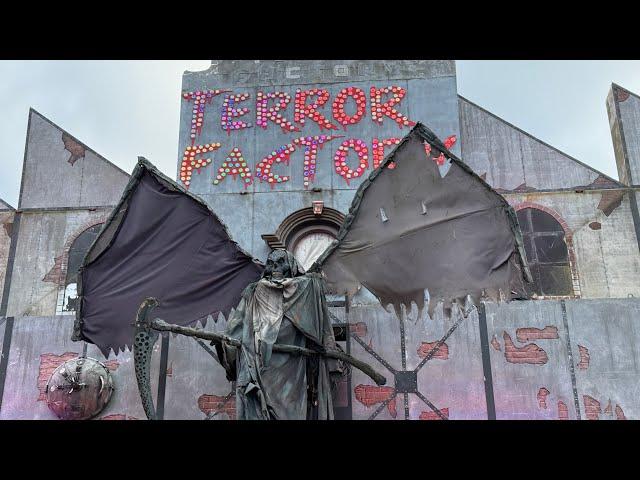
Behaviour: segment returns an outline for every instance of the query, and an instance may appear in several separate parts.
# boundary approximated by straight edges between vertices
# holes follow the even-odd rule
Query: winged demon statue
[[[73,338],[96,344],[105,355],[133,346],[137,380],[147,417],[156,418],[149,383],[150,355],[159,331],[169,331],[211,341],[230,381],[236,381],[237,419],[333,419],[330,389],[332,378],[350,365],[363,371],[381,385],[386,380],[366,364],[343,353],[335,343],[324,293],[353,294],[362,285],[376,296],[384,308],[391,304],[397,310],[414,302],[422,312],[427,294],[429,316],[441,301],[448,316],[454,303],[466,307],[487,299],[509,301],[513,293],[521,294],[530,278],[515,212],[504,199],[443,145],[429,129],[418,123],[359,187],[337,238],[306,273],[287,250],[273,250],[264,265],[241,249],[230,237],[224,225],[206,203],[159,172],[154,166],[141,157],[122,197],[87,254],[78,275],[79,304]],[[225,334],[192,327],[222,313],[228,319]],[[443,153],[449,168],[443,177],[434,159]]]

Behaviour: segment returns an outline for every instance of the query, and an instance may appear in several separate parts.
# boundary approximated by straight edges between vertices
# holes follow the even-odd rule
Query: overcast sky
[[[2,115],[0,119],[0,198],[17,207],[29,106],[34,108],[84,143],[128,172],[132,171],[139,155],[144,155],[173,179],[176,167],[181,79],[184,70],[203,70],[211,63],[207,60],[197,61],[0,61],[0,103]],[[640,94],[640,61],[457,61],[458,91],[464,97],[572,156],[613,177],[618,178],[608,124],[605,102],[611,81]]]

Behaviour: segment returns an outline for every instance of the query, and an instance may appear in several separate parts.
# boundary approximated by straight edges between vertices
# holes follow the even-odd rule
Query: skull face
[[[288,256],[286,251],[281,249],[275,249],[268,256],[264,273],[264,277],[277,280],[285,278],[292,278],[292,274]]]

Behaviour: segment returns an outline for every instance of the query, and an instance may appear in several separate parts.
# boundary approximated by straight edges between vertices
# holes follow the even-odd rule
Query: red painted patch
[[[495,335],[494,335],[491,341],[491,344],[493,348],[497,351],[502,351],[501,346]]]
[[[6,234],[9,237],[11,237],[12,231],[13,223],[7,221],[2,224]]]
[[[50,353],[40,354],[40,361],[37,383],[39,394],[37,401],[46,401],[46,385],[51,375],[57,367],[67,361],[79,356],[79,354],[74,352],[67,352],[61,355]]]
[[[615,89],[617,99],[619,102],[623,102],[627,100],[631,94],[627,91],[617,88]]]
[[[594,221],[594,222],[589,223],[589,228],[593,230],[600,230],[601,228],[601,223],[599,222]]]
[[[588,420],[599,420],[599,416],[602,411],[600,402],[591,397],[587,395],[583,395],[583,401],[585,408],[585,415]]]
[[[511,338],[505,331],[503,335],[505,346],[505,357],[508,362],[518,364],[527,364],[542,365],[547,363],[548,357],[545,351],[537,345],[532,343],[524,346],[525,347],[516,347]]]
[[[550,393],[550,392],[547,388],[543,387],[541,387],[538,392],[537,397],[538,402],[539,404],[539,408],[543,409],[547,409],[546,398]]]
[[[84,158],[85,154],[85,147],[65,132],[62,132],[62,139],[65,149],[71,154],[67,161],[73,166],[78,159]]]
[[[366,323],[362,322],[356,322],[358,323],[353,323],[349,325],[350,329],[350,332],[353,333],[359,337],[363,338],[362,337],[366,336],[367,332],[368,332]]]
[[[366,407],[370,407],[383,402],[394,396],[394,390],[392,387],[367,385],[360,384],[355,387],[354,391],[356,399]],[[394,397],[386,407],[393,418],[396,418],[397,414],[396,405],[396,400]]]
[[[419,420],[442,420],[438,414],[436,412],[432,411],[422,411],[419,417]],[[446,408],[440,409],[440,411],[443,415],[444,417],[448,419],[449,417],[449,409],[448,407]]]
[[[424,358],[437,346],[438,342],[422,342],[420,346],[417,350],[417,353],[420,358]],[[443,343],[433,355],[431,358],[434,359],[447,360],[449,357],[449,351],[447,343]]]
[[[516,331],[516,337],[519,343],[526,343],[530,341],[552,339],[557,339],[559,338],[556,326],[547,326],[542,329],[535,328],[531,327],[523,328],[518,328]]]
[[[616,419],[619,420],[627,420],[622,408],[620,405],[616,405],[615,409]]]
[[[116,371],[120,364],[117,360],[110,360],[105,362],[104,363],[104,364],[109,371]]]
[[[624,194],[624,192],[615,190],[617,191],[603,191],[600,201],[597,208],[603,212],[607,217],[610,216],[613,211],[621,205]]]
[[[130,416],[123,414],[112,414],[101,418],[98,420],[139,420],[138,418],[131,416]]]
[[[586,370],[589,366],[590,359],[589,350],[585,347],[581,345],[578,345],[580,357],[580,360],[578,364],[578,368],[582,370]]]
[[[54,264],[47,274],[43,277],[42,281],[46,282],[50,282],[56,284],[60,284],[62,280],[63,266],[64,255],[61,255],[54,258]]]
[[[236,416],[236,409],[235,394],[228,397],[226,396],[222,396],[203,394],[198,399],[198,406],[201,411],[207,415],[212,414],[218,414],[222,413],[227,414],[230,420],[235,420]]]
[[[569,420],[568,410],[567,406],[564,402],[560,401],[559,400],[557,404],[558,410],[558,419],[561,420]]]

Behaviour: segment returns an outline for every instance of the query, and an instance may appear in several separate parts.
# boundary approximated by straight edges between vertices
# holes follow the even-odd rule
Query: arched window
[[[344,219],[344,215],[340,212],[331,208],[315,206],[315,210],[311,207],[299,210],[291,214],[283,221],[274,234],[265,234],[261,236],[270,248],[285,248],[294,254],[298,261],[305,270],[309,268],[335,238]]]
[[[527,260],[533,279],[533,283],[527,286],[528,293],[543,296],[574,296],[571,267],[568,248],[565,237],[565,232],[561,224],[551,214],[536,208],[524,208],[517,211],[518,220],[522,231]]]
[[[62,312],[75,312],[77,299],[77,277],[78,271],[88,250],[102,228],[102,223],[91,227],[82,232],[73,242],[69,248],[68,255],[67,266],[62,303]]]

